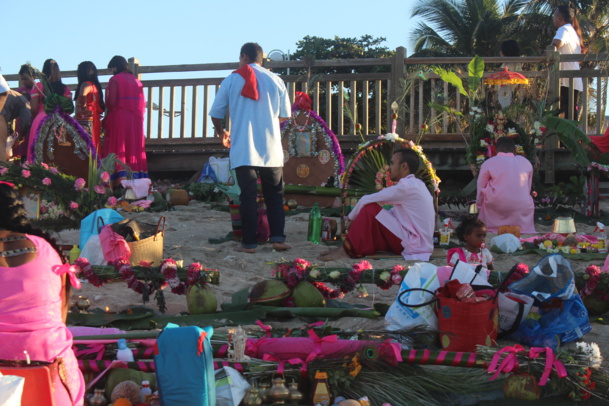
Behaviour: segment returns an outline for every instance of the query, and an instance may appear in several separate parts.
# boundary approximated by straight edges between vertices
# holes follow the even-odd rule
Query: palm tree
[[[412,17],[421,17],[424,21],[419,23],[411,35],[414,46],[414,56],[492,56],[497,54],[501,40],[510,39],[517,26],[518,13],[526,4],[528,0],[508,0],[504,2],[500,0],[420,0],[418,5],[413,10]]]

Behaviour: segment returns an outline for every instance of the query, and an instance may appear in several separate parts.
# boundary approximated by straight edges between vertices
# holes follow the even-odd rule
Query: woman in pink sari
[[[128,64],[125,58],[121,56],[114,56],[107,66],[113,73],[106,89],[106,116],[103,121],[105,132],[103,158],[112,152],[132,170],[134,179],[148,178],[148,171],[145,147],[144,116],[146,106],[142,83],[130,72]],[[126,179],[126,170],[118,167],[111,176],[114,186],[118,185],[122,179]]]
[[[0,344],[0,359],[9,361],[26,359],[25,350],[31,360],[46,362],[58,361],[60,366],[58,370],[63,371],[51,377],[54,381],[54,397],[56,405],[83,405],[84,401],[85,384],[72,348],[73,342],[72,335],[65,323],[70,294],[71,286],[80,287],[80,282],[65,259],[55,242],[47,233],[32,227],[28,220],[26,211],[14,185],[0,181],[0,227]]]

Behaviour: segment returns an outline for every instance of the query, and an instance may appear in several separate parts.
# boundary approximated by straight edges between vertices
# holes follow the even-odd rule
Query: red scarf
[[[257,101],[259,97],[257,79],[254,70],[250,65],[245,65],[232,73],[237,73],[243,77],[245,81],[241,94],[243,96]]]

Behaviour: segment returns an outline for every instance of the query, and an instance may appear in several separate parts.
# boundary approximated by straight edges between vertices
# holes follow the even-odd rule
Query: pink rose
[[[110,177],[110,176],[106,171],[102,172],[100,176],[101,180],[105,183],[109,181]]]
[[[86,185],[86,181],[82,178],[77,178],[74,184],[74,186],[76,190],[80,190],[84,189],[85,185]]]
[[[150,268],[152,264],[150,261],[142,260],[141,260],[139,264],[141,267]]]
[[[79,207],[78,203],[77,203],[73,201],[71,201],[69,205],[69,208],[72,210],[77,210]]]
[[[393,274],[391,278],[392,282],[396,285],[399,285],[402,281],[402,276],[399,274]]]
[[[9,169],[5,167],[1,167],[3,168],[0,168],[0,176],[4,176],[8,171]]]
[[[95,187],[94,185],[94,191],[99,194],[105,194],[105,189],[104,187],[100,185],[96,185]]]
[[[59,172],[57,168],[55,167],[49,167],[49,172],[51,172],[53,174],[58,174]]]
[[[111,206],[115,206],[117,203],[117,198],[113,196],[112,196],[108,198],[107,204]]]
[[[42,184],[46,186],[52,185],[50,184],[52,183],[50,178],[46,177],[42,180]]]
[[[21,173],[22,177],[27,178],[29,178],[31,176],[31,172],[27,170],[26,171],[25,169],[21,171]]]
[[[41,163],[42,168],[45,168],[43,169],[48,170],[49,168],[49,166],[45,163]]]

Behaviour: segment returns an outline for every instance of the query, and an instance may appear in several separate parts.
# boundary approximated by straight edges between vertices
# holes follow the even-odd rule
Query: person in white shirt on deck
[[[567,5],[559,5],[556,10],[553,17],[553,22],[557,30],[551,44],[555,46],[561,55],[576,54],[581,54],[584,49],[581,31],[574,10]],[[569,106],[569,78],[561,78],[559,114],[563,117],[577,119],[579,115],[577,111],[577,103],[579,92],[583,91],[583,83],[582,78],[573,78],[574,98],[574,106]],[[560,62],[560,70],[580,70],[579,62]]]

